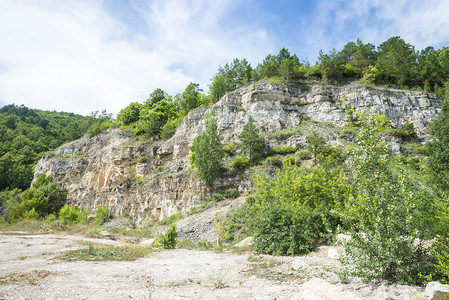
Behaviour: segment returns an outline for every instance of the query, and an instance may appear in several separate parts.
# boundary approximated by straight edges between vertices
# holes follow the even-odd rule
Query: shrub
[[[294,146],[286,146],[278,145],[280,146],[275,146],[270,149],[271,154],[278,155],[284,155],[294,153],[297,151],[298,147]]]
[[[217,202],[222,201],[226,199],[226,197],[220,193],[214,193],[212,196],[212,201]]]
[[[164,234],[159,235],[158,241],[162,246],[165,249],[173,249],[176,247],[178,234],[176,229],[176,225],[172,224]]]
[[[22,218],[24,218],[26,213],[34,209],[34,213],[39,217],[44,216],[48,210],[49,206],[48,199],[43,191],[34,188],[30,188],[21,194],[21,200],[17,202],[10,206],[9,219],[12,221],[16,221]]]
[[[341,130],[339,136],[342,138],[355,138],[355,137],[357,134],[359,129],[357,127],[349,126],[344,126]]]
[[[239,145],[239,143],[235,142],[233,142],[227,145],[223,146],[223,148],[222,148],[225,153],[230,156],[234,156],[235,155]]]
[[[63,222],[64,224],[71,225],[79,223],[83,220],[83,217],[85,217],[86,213],[85,211],[80,212],[80,210],[75,206],[65,204],[61,209],[59,213],[59,220]]]
[[[273,156],[267,157],[264,163],[264,165],[281,166],[282,166],[283,160],[282,156],[278,155]]]
[[[238,156],[234,158],[230,165],[230,167],[231,167],[238,170],[242,170],[250,166],[250,160],[242,156]]]
[[[181,218],[182,218],[182,214],[180,213],[175,213],[177,214],[173,214],[165,218],[158,222],[159,225],[169,225],[174,223]]]
[[[270,138],[273,139],[280,140],[284,140],[294,135],[295,134],[295,130],[291,128],[288,128],[275,132],[271,134],[270,133]]]
[[[292,255],[305,254],[313,250],[316,241],[319,237],[318,233],[315,229],[315,225],[316,221],[314,221],[311,212],[305,209],[297,209],[291,206],[283,207],[285,206],[278,205],[269,208],[255,224],[256,230],[254,247],[257,252],[275,255]]]
[[[392,129],[390,131],[391,133],[396,136],[402,139],[407,140],[417,138],[417,134],[415,130],[414,125],[411,123],[407,123],[402,126],[403,127]]]
[[[138,158],[139,163],[147,163],[148,161],[148,160],[147,156],[143,155],[144,156],[139,157],[139,160]]]
[[[95,221],[98,224],[96,225],[101,225],[109,220],[111,216],[108,207],[98,207],[96,212]]]
[[[24,218],[29,219],[39,219],[39,214],[36,212],[34,206],[32,209],[25,212],[23,216]]]
[[[237,189],[233,188],[228,188],[230,189],[225,190],[224,195],[227,199],[233,199],[238,197],[239,195],[239,193]]]
[[[310,159],[312,156],[312,152],[309,150],[301,150],[297,152],[296,151],[296,156],[301,160]]]
[[[427,156],[428,154],[427,147],[424,145],[416,147],[415,146],[412,150],[412,154],[415,155],[422,155]]]

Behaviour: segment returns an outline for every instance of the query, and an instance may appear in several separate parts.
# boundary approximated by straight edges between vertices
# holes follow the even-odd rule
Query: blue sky
[[[197,82],[207,92],[210,79],[220,66],[236,58],[246,58],[254,66],[270,53],[275,54],[285,46],[304,61],[315,62],[320,49],[327,53],[334,46],[338,51],[348,42],[358,39],[378,45],[389,38],[398,35],[420,50],[428,46],[439,48],[449,46],[449,1],[445,0],[369,0],[266,1],[246,0],[153,0],[1,0],[0,7],[0,105],[13,103],[34,108],[88,114],[93,111],[106,109],[115,114],[132,101],[144,101],[155,88],[162,88],[170,94],[181,93],[189,82]]]

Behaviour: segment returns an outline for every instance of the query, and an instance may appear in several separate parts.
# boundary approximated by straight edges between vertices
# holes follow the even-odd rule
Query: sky
[[[360,39],[378,46],[392,36],[399,36],[419,50],[431,45],[436,49],[449,46],[449,1],[445,0],[271,0],[40,0],[0,0],[0,106],[12,103],[38,109],[72,112],[85,115],[105,109],[115,115],[131,102],[144,102],[157,87],[172,95],[182,92],[190,82],[198,83],[207,94],[211,79],[220,66],[237,58],[246,58],[254,68],[268,54],[277,54],[282,47],[286,47],[303,61],[315,62],[320,50],[327,52],[334,48],[341,50],[346,43]]]

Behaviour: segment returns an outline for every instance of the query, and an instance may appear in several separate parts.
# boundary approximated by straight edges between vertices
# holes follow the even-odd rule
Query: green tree
[[[395,36],[382,43],[378,48],[377,66],[386,76],[391,83],[403,86],[411,82],[412,76],[416,74],[417,55],[413,46],[407,43],[398,36]]]
[[[227,93],[235,90],[249,83],[250,79],[251,81],[252,68],[246,59],[239,60],[236,57],[231,64],[226,63],[223,67],[219,67],[218,71],[211,80],[212,82],[210,88],[210,94],[214,103],[216,102]]]
[[[430,268],[427,259],[430,253],[423,247],[423,241],[433,236],[433,197],[429,191],[421,188],[419,183],[413,181],[407,170],[397,163],[387,147],[382,142],[377,134],[378,126],[377,121],[381,118],[361,117],[360,124],[361,128],[357,138],[360,148],[354,150],[350,167],[353,173],[350,179],[352,186],[353,192],[345,202],[340,214],[346,222],[346,226],[351,227],[351,238],[344,247],[347,254],[343,261],[349,265],[350,274],[364,277],[368,279],[381,278],[391,281],[397,281],[420,285],[428,274]]]
[[[190,161],[192,166],[195,171],[195,175],[201,180],[203,180],[212,191],[213,186],[216,178],[222,169],[222,161],[224,154],[217,130],[217,122],[212,112],[206,116],[204,130],[195,138],[191,147]]]
[[[449,81],[445,86],[445,97],[441,104],[441,110],[437,118],[430,124],[430,132],[434,135],[435,139],[431,140],[426,144],[428,149],[429,156],[428,161],[428,168],[431,180],[437,187],[449,195]]]
[[[137,122],[139,119],[141,104],[140,104],[136,102],[132,102],[125,108],[121,110],[117,116],[117,121],[122,124],[124,125],[128,125]]]
[[[241,141],[241,145],[244,152],[248,154],[248,158],[251,160],[255,160],[261,158],[263,155],[263,148],[265,144],[265,139],[259,134],[259,130],[257,128],[254,124],[254,119],[250,116],[248,122],[244,125],[243,130],[239,137]]]
[[[308,144],[308,150],[312,152],[314,156],[314,163],[316,166],[317,159],[317,155],[322,152],[326,145],[326,142],[324,138],[320,136],[315,132],[310,136],[306,137],[306,141]]]
[[[199,84],[195,83],[189,83],[182,94],[182,95],[179,101],[180,109],[182,117],[183,116],[187,115],[188,112],[200,106],[201,104],[201,95],[199,87]]]

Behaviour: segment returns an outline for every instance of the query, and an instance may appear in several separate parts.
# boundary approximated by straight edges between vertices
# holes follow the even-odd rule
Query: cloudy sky
[[[389,38],[398,35],[419,50],[429,46],[437,48],[449,46],[449,1],[445,0],[279,0],[43,0],[0,0],[0,106],[13,103],[39,109],[73,112],[86,115],[93,111],[106,109],[114,114],[133,101],[143,102],[155,88],[160,88],[173,95],[183,91],[188,82],[197,82],[206,92],[211,78],[220,66],[236,58],[246,58],[254,67],[269,53],[275,54],[284,46],[302,59],[314,63],[320,49],[326,52],[335,47],[338,51],[348,42],[358,39],[378,45]]]

